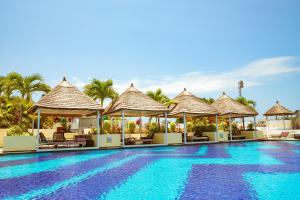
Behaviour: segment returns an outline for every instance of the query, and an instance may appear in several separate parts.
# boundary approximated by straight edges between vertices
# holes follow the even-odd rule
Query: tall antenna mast
[[[240,98],[242,95],[242,88],[244,88],[244,83],[241,79],[238,83],[238,89]]]

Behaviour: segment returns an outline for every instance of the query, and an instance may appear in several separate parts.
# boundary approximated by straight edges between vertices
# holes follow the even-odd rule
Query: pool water
[[[0,199],[113,199],[117,200],[124,199],[205,199],[209,200],[218,199],[222,200],[226,199],[300,199],[300,142],[252,142],[220,144],[142,148],[137,148],[110,150],[80,151],[76,152],[42,153],[0,156]]]

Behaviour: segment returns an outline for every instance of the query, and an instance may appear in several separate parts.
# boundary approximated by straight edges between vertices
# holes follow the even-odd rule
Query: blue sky
[[[50,85],[54,86],[64,75],[75,85],[81,88],[93,78],[102,79],[112,78],[115,82],[120,93],[129,86],[130,82],[134,82],[137,87],[143,91],[160,87],[172,98],[185,87],[194,94],[200,96],[217,98],[225,90],[232,98],[237,96],[237,81],[241,79],[245,82],[244,96],[257,101],[259,112],[263,112],[278,100],[283,104],[293,110],[300,109],[300,94],[299,90],[300,80],[300,1],[290,0],[275,1],[268,0],[230,1],[212,0],[208,1],[196,0],[180,1],[162,0],[123,0],[101,1],[84,0],[80,1],[72,0],[26,1],[0,0],[0,74],[3,75],[11,71],[16,71],[23,74],[40,73]]]

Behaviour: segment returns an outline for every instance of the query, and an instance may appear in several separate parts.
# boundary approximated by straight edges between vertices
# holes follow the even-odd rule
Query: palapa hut
[[[269,123],[268,118],[271,116],[275,116],[277,120],[277,116],[290,116],[296,114],[280,104],[279,101],[276,101],[276,104],[272,107],[265,113],[264,114],[265,118],[266,116],[267,129],[268,135],[269,137]],[[283,118],[282,122],[283,120],[283,126],[285,130],[285,122]]]
[[[40,121],[40,117],[43,116],[66,117],[81,117],[97,113],[97,135],[98,133],[97,142],[99,146],[99,132],[100,127],[99,125],[100,111],[104,109],[91,98],[83,93],[75,87],[68,82],[65,77],[64,77],[62,82],[55,87],[48,93],[41,98],[36,104],[29,109],[28,113],[37,113],[38,117],[37,129],[38,137],[39,137]],[[39,138],[38,138],[37,142],[39,142]]]
[[[225,117],[229,119],[229,131],[231,141],[232,139],[232,129],[231,122],[232,118],[236,118],[253,117],[254,119],[254,126],[255,124],[255,116],[259,115],[258,114],[257,111],[253,108],[251,108],[240,103],[230,97],[223,92],[223,95],[216,100],[216,101],[212,103],[212,106],[216,109],[218,110],[219,116]]]
[[[122,118],[122,145],[125,146],[125,136],[124,117],[125,115],[129,117],[137,117],[144,116],[148,117],[153,116],[157,116],[163,114],[167,115],[167,111],[169,111],[170,110],[160,103],[154,100],[134,87],[132,83],[131,86],[123,93],[119,96],[112,102],[110,104],[105,110],[103,114],[105,115],[114,116],[121,116]],[[167,132],[167,125],[166,127],[166,134]]]
[[[176,103],[169,114],[169,117],[183,117],[184,123],[184,143],[187,143],[187,132],[186,121],[186,117],[203,117],[216,116],[216,125],[217,123],[217,114],[218,116],[217,110],[210,105],[204,102],[204,101],[197,97],[193,95],[184,88],[184,90],[174,98],[175,103]]]

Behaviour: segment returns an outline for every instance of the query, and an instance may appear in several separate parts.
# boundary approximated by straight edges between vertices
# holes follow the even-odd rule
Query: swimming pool
[[[209,200],[218,199],[300,199],[300,142],[246,142],[240,143],[181,146],[174,146],[150,148],[136,148],[112,150],[48,153],[42,153],[0,156],[0,199],[117,199],[205,199]]]

